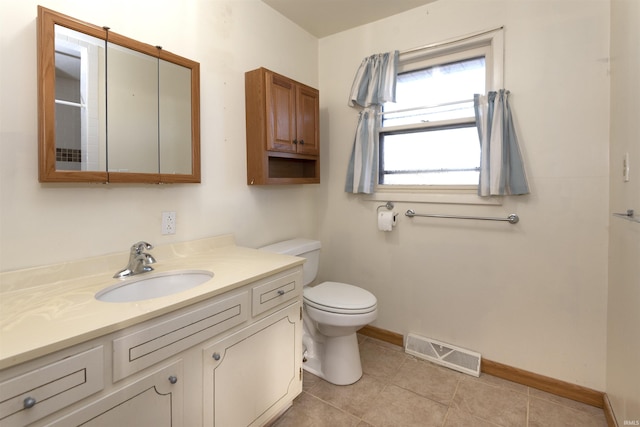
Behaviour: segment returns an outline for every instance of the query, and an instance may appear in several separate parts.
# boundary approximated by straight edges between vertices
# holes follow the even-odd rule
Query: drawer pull
[[[277,292],[279,296],[281,296],[285,294],[285,291],[283,289],[279,289]]]
[[[212,356],[214,360],[219,361],[221,357],[219,353],[215,352]]]
[[[172,375],[171,377],[170,375],[168,379],[171,384],[176,384],[178,380],[177,377]]]
[[[23,407],[26,409],[32,408],[37,403],[35,398],[32,397],[28,397],[24,399],[23,403]]]

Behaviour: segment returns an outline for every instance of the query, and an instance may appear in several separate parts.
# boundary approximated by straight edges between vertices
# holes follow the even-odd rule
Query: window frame
[[[502,27],[495,29],[438,43],[401,53],[398,71],[399,73],[427,67],[433,65],[447,63],[480,56],[485,56],[486,82],[485,92],[497,90],[504,87],[504,31]],[[433,203],[490,204],[501,204],[501,197],[481,198],[477,195],[477,185],[406,185],[380,184],[377,178],[374,194],[370,195],[370,200],[386,200]],[[470,123],[469,119],[455,119],[420,125],[409,125],[410,128],[438,128],[449,125],[453,126],[463,123]],[[407,124],[380,129],[387,133],[397,130],[407,129]],[[377,136],[376,149],[380,150],[381,136],[379,131]],[[380,173],[378,164],[375,169]]]

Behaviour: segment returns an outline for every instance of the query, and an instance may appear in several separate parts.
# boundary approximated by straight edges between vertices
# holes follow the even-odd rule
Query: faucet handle
[[[153,245],[149,243],[142,241],[140,241],[136,243],[131,247],[131,253],[141,254],[144,250],[148,250],[153,249]]]

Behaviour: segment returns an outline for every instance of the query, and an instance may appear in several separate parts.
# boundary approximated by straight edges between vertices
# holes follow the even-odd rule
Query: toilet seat
[[[377,309],[377,300],[375,296],[367,290],[348,284],[337,282],[324,282],[316,286],[303,287],[303,299],[306,304],[319,310],[341,314],[360,314],[372,312]]]

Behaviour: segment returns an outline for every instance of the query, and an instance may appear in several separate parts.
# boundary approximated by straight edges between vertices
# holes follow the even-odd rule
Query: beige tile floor
[[[304,372],[303,393],[294,400],[294,405],[274,423],[272,427],[408,427],[412,426],[431,427],[469,426],[476,427],[504,426],[549,427],[560,426],[607,427],[603,410],[484,374],[477,378],[442,367],[406,354],[402,348],[370,338],[359,336],[363,372],[363,377],[355,384],[348,386],[336,386],[308,373]]]

